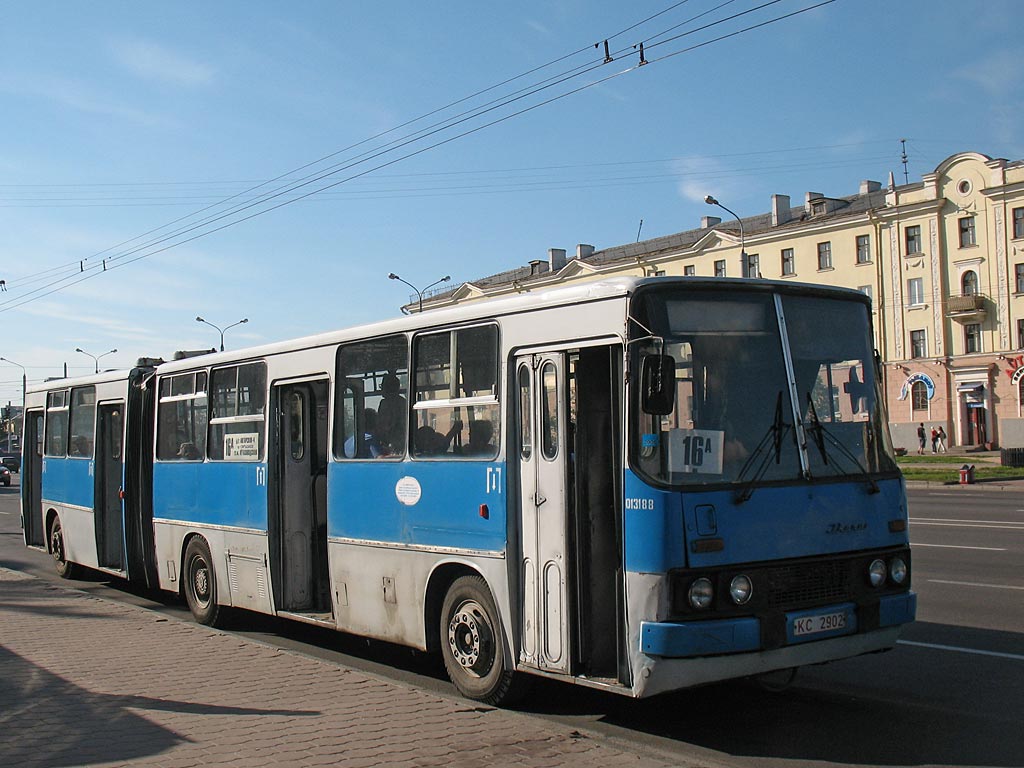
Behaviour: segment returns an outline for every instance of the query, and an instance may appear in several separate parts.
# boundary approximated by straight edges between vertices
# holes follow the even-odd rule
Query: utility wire
[[[616,78],[634,70],[643,65],[639,63],[607,76],[569,90],[439,141],[313,190],[277,203],[271,206],[213,228],[209,228],[193,236],[123,261],[108,266],[104,263],[104,271],[126,265],[214,233],[332,188],[380,169],[431,150],[554,102]],[[413,142],[481,116],[496,109],[535,94],[597,68],[596,66],[568,76],[562,80],[540,86],[527,93],[509,99],[498,105],[478,110],[471,115],[448,123],[427,133],[379,150],[353,164],[361,164],[401,148]],[[736,36],[835,2],[834,0],[825,1],[721,36],[662,56],[647,63],[661,61]],[[214,218],[210,221],[202,223],[164,237],[163,242],[188,233],[208,224],[213,223],[257,205],[262,205],[289,192],[318,182],[347,168],[333,170],[293,186],[285,191],[279,191],[266,197],[258,203],[252,203],[232,212]],[[93,272],[85,274],[77,279],[65,278],[52,284],[67,283],[45,292],[46,286],[30,293],[36,294],[9,301],[0,306],[0,313],[15,308],[96,276],[96,265]],[[153,243],[112,257],[111,261],[124,259],[144,248],[159,244]],[[773,0],[768,6],[780,0]]]
[[[240,195],[252,192],[319,164],[338,155],[400,130],[460,104],[497,89],[568,59],[590,50],[592,46],[588,45],[518,74],[486,88],[482,89],[381,132],[284,173],[270,180],[258,183],[253,187],[179,218],[79,260],[68,262],[64,265],[51,269],[72,268],[77,265],[81,268],[88,260],[100,257],[104,254],[148,236],[231,201]],[[662,11],[617,32],[607,39],[613,39],[689,1],[682,0]]]

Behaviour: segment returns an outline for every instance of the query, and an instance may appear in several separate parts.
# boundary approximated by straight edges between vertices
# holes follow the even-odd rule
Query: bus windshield
[[[789,339],[783,340],[773,294],[717,291],[683,292],[677,289],[653,289],[639,293],[633,305],[633,370],[642,371],[645,357],[661,355],[671,356],[675,373],[673,404],[667,415],[645,412],[641,386],[635,387],[632,445],[634,467],[653,482],[675,486],[737,484],[797,480],[804,476],[799,439],[801,432],[808,443],[805,460],[811,478],[857,475],[894,470],[874,375],[867,308],[858,301],[801,296],[784,296],[782,302]],[[790,348],[796,385],[800,423],[796,424],[788,379],[784,341]]]

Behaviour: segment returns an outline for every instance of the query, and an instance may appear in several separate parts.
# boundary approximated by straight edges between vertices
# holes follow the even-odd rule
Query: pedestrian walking
[[[931,445],[931,451],[934,455],[937,453],[938,433],[937,429],[933,426],[930,433]]]
[[[919,426],[917,430],[917,434],[919,443],[918,454],[923,455],[925,450],[927,435],[923,423],[919,423]]]
[[[943,454],[947,452],[946,443],[946,438],[947,436],[944,430],[944,427],[940,425],[938,432],[938,439],[937,444],[939,453],[943,453]]]

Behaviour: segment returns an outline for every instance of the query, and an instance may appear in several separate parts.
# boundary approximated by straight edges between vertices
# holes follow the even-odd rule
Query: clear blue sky
[[[954,152],[972,150],[1013,159],[1024,157],[1024,55],[1017,0],[954,3],[919,0],[841,0],[799,16],[659,61],[665,54],[813,4],[815,0],[782,0],[758,12],[657,46],[654,42],[756,6],[755,0],[691,0],[610,41],[613,51],[647,39],[648,65],[244,223],[128,264],[154,248],[125,252],[151,238],[115,246],[239,192],[565,55],[583,53],[332,159],[335,163],[498,96],[596,60],[592,44],[672,6],[672,1],[370,3],[132,2],[6,3],[0,25],[0,280],[1,355],[27,366],[30,380],[93,368],[76,346],[96,354],[118,348],[102,365],[129,366],[138,358],[215,345],[217,333],[194,321],[197,314],[223,326],[247,316],[250,322],[227,332],[228,347],[257,344],[394,316],[410,292],[385,276],[393,270],[420,287],[450,273],[454,283],[491,274],[582,242],[602,248],[634,241],[641,218],[645,238],[697,227],[709,192],[743,216],[765,211],[776,191],[800,200],[808,189],[835,196],[856,193],[860,179],[902,178],[899,138],[907,137],[911,181]],[[632,49],[612,63],[406,148],[405,153],[628,68],[638,60]],[[0,400],[20,399],[20,370],[0,364]],[[709,11],[656,40],[649,38]]]

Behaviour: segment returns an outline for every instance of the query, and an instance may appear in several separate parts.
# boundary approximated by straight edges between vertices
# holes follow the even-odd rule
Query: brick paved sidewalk
[[[408,687],[344,667],[59,586],[0,567],[0,766],[126,765],[183,768],[187,766],[487,766],[662,766],[670,764],[608,741],[532,717]]]

